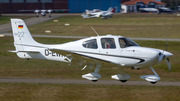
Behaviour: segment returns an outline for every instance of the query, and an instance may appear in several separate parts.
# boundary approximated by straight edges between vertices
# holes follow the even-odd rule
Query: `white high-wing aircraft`
[[[68,9],[51,9],[47,10],[18,10],[18,12],[32,12],[36,13],[36,17],[40,17],[39,16],[40,13],[44,18],[48,12],[49,16],[50,17],[51,17],[51,13],[54,12],[61,12],[68,11]]]
[[[93,11],[87,10],[86,11],[86,12],[81,15],[83,18],[87,18],[100,17],[104,19],[107,18],[111,18],[115,11],[117,9],[115,8],[110,7],[107,11],[102,11],[98,9],[94,9]]]
[[[152,83],[155,83],[161,79],[152,67],[154,65],[161,62],[164,59],[168,60],[167,61],[168,67],[170,71],[171,69],[171,65],[168,58],[174,54],[171,53],[163,50],[150,48],[141,47],[136,43],[130,39],[127,38],[122,36],[116,36],[112,35],[100,36],[96,33],[99,36],[93,37],[91,37],[75,41],[62,44],[50,45],[42,44],[35,41],[31,35],[26,25],[23,20],[19,19],[11,19],[11,22],[14,40],[15,51],[9,51],[15,53],[19,56],[17,57],[28,59],[28,60],[32,58],[39,59],[51,60],[65,62],[71,64],[75,64],[83,67],[82,70],[83,70],[88,67],[92,69],[94,67],[95,67],[95,71],[93,73],[89,73],[81,76],[83,78],[94,81],[100,80],[101,76],[99,73],[100,68],[104,66],[115,67],[119,67],[119,74],[111,76],[113,77],[111,78],[118,80],[122,82],[125,82],[130,79],[130,75],[127,74],[123,72],[123,68],[140,69],[138,68],[146,67],[150,67],[152,71],[153,71],[155,75],[145,75],[140,77]]]

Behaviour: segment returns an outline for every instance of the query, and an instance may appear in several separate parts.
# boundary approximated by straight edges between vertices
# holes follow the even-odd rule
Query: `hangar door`
[[[115,7],[117,8],[117,12],[119,12],[120,8],[120,0],[68,0],[68,8],[70,9],[69,13],[81,13],[85,12],[86,9],[90,10],[95,9],[99,9],[105,11],[110,7]]]

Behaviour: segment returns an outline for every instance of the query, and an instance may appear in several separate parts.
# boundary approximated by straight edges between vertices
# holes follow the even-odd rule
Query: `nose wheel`
[[[153,72],[155,75],[145,75],[140,77],[140,78],[145,79],[145,80],[151,82],[149,83],[155,84],[158,80],[159,82],[160,78],[158,74],[157,74],[153,68],[154,67],[150,67]]]

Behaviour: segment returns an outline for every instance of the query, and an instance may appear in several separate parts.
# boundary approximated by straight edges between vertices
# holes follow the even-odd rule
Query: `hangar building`
[[[90,9],[88,10],[97,9],[106,10],[110,7],[116,7],[118,9],[118,13],[120,9],[120,0],[68,0],[68,6],[71,11],[69,12],[73,13],[77,13],[75,12],[81,13],[85,11],[85,9]]]
[[[68,13],[81,13],[85,11],[85,9],[90,9],[88,10],[97,9],[106,10],[110,7],[116,7],[118,13],[120,10],[120,4],[121,0],[0,0],[0,12],[3,13],[18,13],[18,10],[33,10],[40,9],[38,10],[45,9],[69,9]]]

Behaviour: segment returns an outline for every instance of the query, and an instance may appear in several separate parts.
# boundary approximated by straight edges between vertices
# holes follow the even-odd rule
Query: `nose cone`
[[[165,56],[167,58],[171,56],[173,56],[173,54],[169,52],[165,51],[163,53]]]

